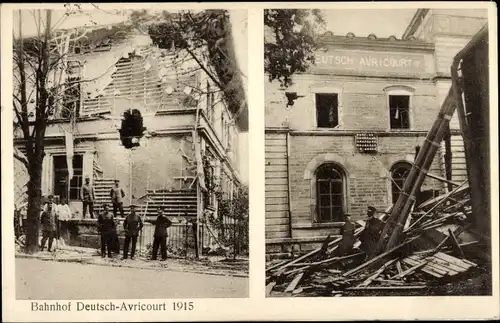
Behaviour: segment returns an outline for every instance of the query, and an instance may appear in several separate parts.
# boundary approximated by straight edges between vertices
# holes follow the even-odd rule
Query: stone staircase
[[[140,198],[136,209],[141,216],[146,210],[146,220],[152,220],[156,218],[158,208],[163,207],[165,216],[172,217],[195,218],[197,211],[197,198],[195,190],[169,190],[163,189],[161,190],[148,190],[148,194]],[[111,207],[110,195],[110,191],[114,184],[114,179],[104,178],[94,179],[94,184],[96,199],[94,209],[98,212],[102,211],[103,204],[108,203]],[[125,215],[129,213],[129,207],[127,199],[124,205],[124,209]]]

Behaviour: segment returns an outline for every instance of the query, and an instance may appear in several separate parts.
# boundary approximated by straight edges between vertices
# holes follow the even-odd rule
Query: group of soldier
[[[360,248],[367,256],[371,256],[375,252],[377,243],[380,237],[381,232],[383,228],[383,222],[375,216],[377,211],[375,207],[371,206],[367,206],[367,218],[364,229],[360,237],[360,241],[361,243]],[[336,251],[337,256],[343,256],[352,252],[356,240],[355,235],[355,224],[350,219],[350,214],[344,214],[344,224],[341,229],[342,238]]]
[[[113,252],[119,251],[117,228],[114,214],[109,211],[108,205],[104,205],[103,210],[98,217],[98,226],[101,236],[101,255],[103,258],[107,255],[109,258],[113,257]],[[136,246],[138,237],[143,227],[143,221],[136,211],[136,205],[131,204],[130,207],[130,212],[125,218],[123,222],[123,227],[125,235],[123,251],[123,259],[127,259],[130,251],[130,259],[135,259]],[[151,260],[156,260],[159,248],[161,253],[161,260],[167,260],[166,240],[168,235],[167,228],[171,226],[172,222],[165,216],[162,209],[158,208],[158,214],[156,220],[152,223],[155,225],[154,232],[153,247]]]
[[[117,179],[114,186],[110,192],[110,196],[114,212],[110,212],[109,205],[104,204],[102,209],[97,218],[97,225],[101,239],[101,257],[113,257],[113,253],[119,254],[120,249],[116,221],[117,213],[118,209],[122,218],[124,218],[123,223],[124,234],[123,259],[127,259],[130,251],[130,260],[135,258],[137,240],[140,233],[143,228],[143,221],[136,211],[136,205],[131,204],[129,213],[125,218],[123,207],[123,199],[125,195],[124,191],[120,187]],[[60,220],[67,220],[71,216],[66,214],[69,208],[66,204],[56,204],[52,195],[50,195],[41,215],[42,236],[41,247],[42,252],[48,240],[48,251],[52,250],[53,241],[60,236]],[[156,260],[159,249],[161,256],[161,260],[166,260],[167,256],[167,248],[166,243],[167,235],[167,228],[171,226],[172,222],[164,215],[162,207],[157,209],[158,214],[156,220],[152,222],[155,226],[151,260]],[[80,195],[83,205],[83,216],[85,219],[87,208],[89,211],[90,217],[94,219],[94,210],[95,192],[90,183],[90,179],[87,177],[84,184],[81,189]],[[60,215],[64,215],[62,219]]]
[[[94,188],[90,182],[90,178],[86,176],[85,182],[82,186],[80,192],[80,198],[82,202],[83,212],[83,218],[85,218],[88,210],[90,215],[90,218],[94,218],[94,204],[96,197]],[[119,186],[119,180],[115,180],[114,186],[110,189],[110,197],[113,209],[113,214],[116,218],[117,214],[118,209],[122,218],[124,217],[123,200],[125,196],[125,191]]]

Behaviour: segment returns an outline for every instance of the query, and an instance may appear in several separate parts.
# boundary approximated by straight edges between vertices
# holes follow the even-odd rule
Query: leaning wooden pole
[[[428,133],[425,141],[419,152],[411,169],[404,183],[401,193],[392,209],[391,213],[383,230],[376,248],[376,255],[384,250],[385,250],[385,243],[389,236],[392,232],[397,223],[399,215],[404,205],[409,197],[408,193],[413,186],[418,170],[416,166],[422,164],[423,161],[429,148],[429,143],[431,139],[433,139],[441,123],[441,119],[436,119],[436,120]]]
[[[389,249],[397,243],[402,233],[411,208],[415,201],[415,194],[421,186],[443,138],[448,125],[455,110],[455,104],[446,100],[440,111],[419,152],[411,170],[404,184],[403,189],[392,211],[388,221],[382,232],[380,239],[377,246],[377,254],[381,252]]]
[[[443,139],[454,110],[454,108],[445,108],[440,114],[439,118],[443,120],[432,142],[429,143],[430,147],[421,166],[414,166],[418,168],[419,172],[415,182],[410,192],[410,199],[407,200],[398,217],[398,221],[385,247],[386,250],[394,246],[398,241],[403,231],[404,227],[403,227],[409,215],[410,210],[415,201],[414,199],[416,191],[420,188],[424,181],[427,173],[431,165]]]

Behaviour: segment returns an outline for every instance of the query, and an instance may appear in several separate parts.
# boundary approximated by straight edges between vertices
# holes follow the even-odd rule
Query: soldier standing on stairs
[[[116,218],[118,208],[120,211],[120,215],[123,219],[124,215],[123,204],[123,199],[125,196],[125,194],[123,190],[119,185],[119,180],[115,180],[115,185],[112,189],[111,187],[110,195],[113,207],[113,213],[115,218]]]
[[[123,259],[128,259],[128,253],[130,242],[132,242],[130,258],[134,259],[136,248],[137,239],[140,231],[142,230],[143,224],[141,217],[136,213],[134,204],[130,204],[130,214],[126,218],[123,224],[125,232],[125,237],[123,253]]]
[[[87,217],[86,216],[87,208],[88,206],[90,216],[93,220],[94,216],[94,209],[93,209],[95,198],[95,193],[94,188],[90,183],[90,178],[87,176],[85,179],[85,184],[82,186],[80,194],[81,194],[80,198],[81,198],[83,205],[83,218]]]

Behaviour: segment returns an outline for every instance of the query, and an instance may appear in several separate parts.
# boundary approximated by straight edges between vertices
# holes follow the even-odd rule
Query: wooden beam
[[[451,229],[448,229],[448,232],[451,238],[451,240],[454,246],[459,252],[462,258],[465,258],[465,256],[462,249],[461,248],[457,239],[455,235],[454,234]]]
[[[461,183],[454,182],[441,177],[430,173],[426,173],[426,176],[440,181],[443,182],[456,186],[459,186],[460,184]]]
[[[444,198],[435,205],[428,211],[418,219],[409,227],[405,230],[402,231],[405,232],[406,232],[410,230],[421,220],[428,214],[434,210],[437,206],[443,203],[444,203],[444,201],[454,193],[459,190],[459,188],[463,186],[466,182],[464,182],[452,191],[450,193],[446,194]],[[394,242],[396,237],[396,236],[394,232],[393,233],[391,237]],[[392,244],[388,243],[389,246]]]
[[[299,273],[292,281],[285,290],[285,293],[289,293],[294,291],[297,286],[304,275],[304,273]]]
[[[274,282],[270,282],[266,287],[266,297],[270,296],[271,293],[276,284],[275,280]]]
[[[356,287],[366,287],[386,269],[398,259],[392,259],[388,261],[379,269],[371,276],[369,277],[363,282]]]
[[[290,266],[308,258],[314,255],[320,251],[321,249],[322,248],[318,248],[314,250],[285,264],[283,266],[279,267],[281,269],[286,268]],[[329,243],[330,246],[336,244],[334,243],[339,243],[342,239],[342,237],[340,237]]]
[[[427,264],[422,267],[421,266],[421,271],[438,278],[442,278],[445,275],[447,271],[440,270],[428,265],[428,263],[425,263]],[[413,266],[415,266],[419,264],[419,262],[412,259],[406,258],[402,260],[402,261],[407,264]]]
[[[341,257],[335,257],[320,261],[311,263],[299,263],[291,265],[289,266],[308,266],[308,267],[321,265],[333,262],[347,259],[362,255],[364,254],[362,253],[358,253],[350,255]]]
[[[285,264],[290,261],[288,260],[284,260],[286,261],[279,262],[279,263],[272,266],[266,269],[266,272],[268,272]]]
[[[343,274],[344,277],[348,277],[372,265],[383,258],[389,255],[393,252],[402,247],[408,244],[420,236],[416,236],[408,240],[377,256],[367,261],[355,268],[354,268]]]
[[[416,265],[413,266],[407,270],[397,274],[394,276],[390,277],[390,279],[399,279],[404,277],[412,273],[418,269],[426,265],[427,261],[423,260],[425,261],[422,261]]]
[[[398,274],[401,274],[403,272],[400,261],[397,261],[396,263],[396,267],[398,271]]]
[[[320,247],[298,258],[287,263],[280,267],[275,267],[281,269],[286,268],[290,266],[308,258],[316,254],[322,250],[322,248]],[[359,236],[364,229],[365,223],[364,221],[357,221],[355,222],[363,226],[362,227],[355,230],[355,237]],[[330,247],[335,246],[342,240],[342,236],[328,243],[329,248]],[[333,250],[328,250],[328,254],[329,253]],[[269,269],[265,271],[268,271],[272,269]]]

